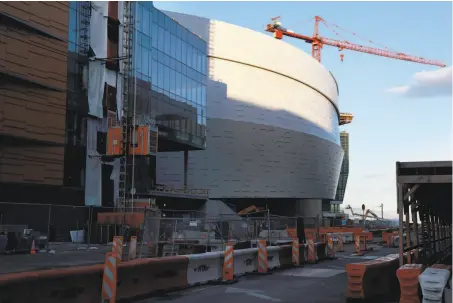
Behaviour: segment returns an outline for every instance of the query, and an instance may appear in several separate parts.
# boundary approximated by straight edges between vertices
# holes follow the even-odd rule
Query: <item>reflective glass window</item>
[[[152,25],[152,46],[153,48],[157,48],[158,46],[157,47],[158,37],[158,26],[157,24],[153,22]]]
[[[187,64],[187,46],[186,42],[182,41],[181,44],[182,42],[182,60],[181,60],[183,64]]]
[[[143,12],[143,19],[142,24],[143,22],[142,30],[144,34],[149,35],[150,33],[150,11],[148,9],[144,9]]]
[[[164,30],[160,25],[158,28],[158,50],[163,51],[164,51]]]
[[[181,96],[181,75],[182,77],[181,73],[177,72],[176,73],[176,90],[175,92],[177,96]]]
[[[172,69],[170,69],[170,93],[175,94],[175,88],[176,82],[175,84],[176,79],[175,81],[176,76],[175,75],[175,71]]]
[[[206,106],[206,88],[207,87],[203,86],[201,88],[202,92],[201,90],[201,104],[204,106]]]
[[[158,78],[157,85],[159,88],[163,88],[163,82],[164,76],[163,78],[164,70],[164,65],[160,63],[158,63],[158,75],[157,80]]]
[[[171,36],[171,56],[174,58],[176,58],[176,46],[177,48],[176,44],[177,38],[173,34],[169,35]]]
[[[169,91],[170,89],[170,69],[166,66],[164,66],[164,90]]]
[[[165,30],[164,32],[165,34],[164,43],[165,47],[164,50],[166,54],[170,55],[171,53],[171,40],[169,31]]]
[[[196,48],[193,48],[192,57],[192,68],[196,70],[197,70],[197,52]]]
[[[157,68],[158,68],[157,64],[159,64],[154,60],[152,60],[151,63],[151,70],[152,72],[151,77],[153,85],[155,85],[158,77],[158,72]]]
[[[137,18],[137,22],[138,30],[142,32],[143,32],[143,5],[142,7],[141,3],[137,2],[138,4],[138,9],[136,13],[138,14]]]
[[[181,97],[185,99],[187,99],[187,81],[186,81],[187,79],[185,75],[181,75]]]

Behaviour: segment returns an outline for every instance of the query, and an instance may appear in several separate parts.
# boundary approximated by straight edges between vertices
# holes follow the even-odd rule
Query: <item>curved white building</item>
[[[285,42],[274,39],[268,35],[223,22],[172,12],[164,12],[209,43],[209,78],[207,88],[207,150],[189,152],[187,186],[210,189],[210,199],[250,198],[285,199],[334,199],[338,182],[343,154],[339,137],[338,87],[335,80],[329,71],[309,55]],[[157,181],[162,184],[183,185],[183,153],[166,153],[159,155],[157,163]]]

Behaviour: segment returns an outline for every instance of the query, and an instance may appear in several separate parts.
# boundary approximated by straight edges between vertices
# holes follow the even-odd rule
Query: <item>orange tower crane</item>
[[[446,66],[443,62],[435,60],[430,60],[420,57],[412,56],[399,52],[390,51],[388,48],[382,49],[354,44],[347,41],[346,40],[342,41],[323,37],[319,35],[319,27],[320,23],[331,29],[336,35],[340,36],[339,33],[332,29],[331,26],[344,30],[340,27],[334,24],[328,23],[322,18],[318,16],[314,16],[315,23],[312,37],[296,33],[281,26],[280,20],[280,16],[278,17],[272,18],[273,23],[266,26],[265,31],[274,33],[274,38],[281,39],[285,36],[303,40],[312,45],[312,55],[317,61],[321,62],[321,51],[324,45],[327,45],[337,47],[341,51],[345,49],[395,59],[442,67]],[[349,113],[341,113],[339,124],[342,125],[352,123],[353,115]],[[344,59],[344,54],[340,53],[340,58],[342,62]],[[353,35],[358,36],[354,32]],[[368,40],[369,42],[373,43],[372,41]]]

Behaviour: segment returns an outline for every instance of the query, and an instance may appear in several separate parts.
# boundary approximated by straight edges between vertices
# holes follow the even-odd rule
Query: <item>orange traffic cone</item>
[[[33,240],[32,243],[30,254],[36,254],[35,244],[35,240]]]

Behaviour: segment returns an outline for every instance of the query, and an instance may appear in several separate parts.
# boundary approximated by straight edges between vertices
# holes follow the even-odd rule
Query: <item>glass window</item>
[[[159,24],[159,10],[158,10],[154,8],[152,11],[153,16],[152,18],[154,23]]]
[[[176,82],[175,84],[176,79],[175,72],[173,69],[170,69],[170,93],[175,94],[175,88]]]
[[[142,27],[142,31],[145,35],[149,35],[150,33],[150,12],[149,10],[145,8],[143,11],[143,18],[141,23],[143,24]]]
[[[164,66],[164,87],[163,87],[165,91],[169,91],[170,89],[170,69],[166,66]]]
[[[137,47],[135,51],[135,63],[134,61],[135,65],[134,68],[139,69],[140,69],[141,65],[141,48],[139,47]]]
[[[160,63],[158,63],[158,74],[159,76],[157,77],[158,81],[157,80],[157,85],[159,88],[163,88],[164,87],[163,82],[164,76],[163,78],[164,69],[164,65]]]
[[[158,23],[160,27],[161,26],[163,29],[165,26],[165,15],[161,12],[160,11],[156,9],[156,11],[158,11],[158,21],[159,19]]]
[[[176,37],[175,40],[175,59],[178,59],[176,60],[181,61],[181,41],[180,39]]]
[[[177,72],[175,72],[176,77],[175,82],[176,80],[175,86],[176,84],[175,90],[175,94],[179,96],[181,95],[181,73]]]
[[[164,30],[163,28],[159,26],[158,29],[158,49],[161,51],[165,50],[164,49]]]
[[[187,98],[187,85],[186,81],[187,79],[185,75],[181,75],[181,97],[185,99]]]
[[[201,102],[202,106],[204,106],[205,108],[206,104],[206,88],[207,87],[203,86],[201,88]]]
[[[172,34],[170,35],[171,39],[171,56],[174,58],[176,58],[176,43],[177,37]]]
[[[197,68],[197,52],[196,48],[193,48],[192,55],[192,68],[196,70]]]
[[[151,63],[151,68],[152,72],[151,79],[152,84],[155,85],[157,83],[158,73],[158,63],[154,60],[152,60]]]
[[[159,46],[157,45],[158,39],[158,26],[157,24],[153,22],[152,25],[152,46],[153,48],[157,48]]]
[[[202,74],[205,75],[207,74],[207,60],[208,60],[206,55],[203,54],[202,57]]]
[[[184,65],[187,64],[187,46],[186,42],[182,41],[181,40],[182,46],[182,60],[181,60]]]
[[[170,32],[167,30],[165,30],[165,38],[164,43],[165,47],[164,49],[166,50],[164,50],[166,54],[171,54],[171,43]]]
[[[149,75],[149,50],[146,48],[142,48],[142,63],[140,67],[139,68],[141,73],[145,75]]]
[[[192,67],[192,47],[191,45],[187,45],[187,57],[186,61],[187,66]]]
[[[138,3],[137,15],[137,26],[139,31],[143,32],[143,7],[141,3],[140,2],[136,2]]]

